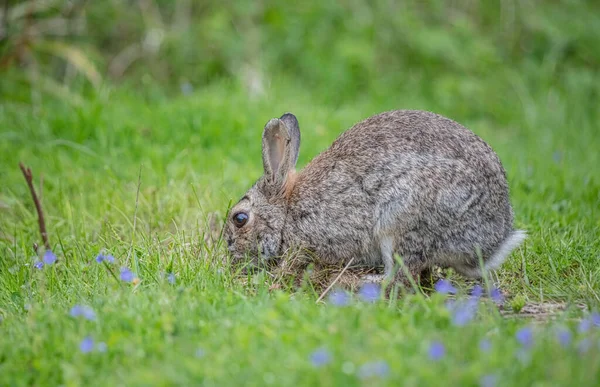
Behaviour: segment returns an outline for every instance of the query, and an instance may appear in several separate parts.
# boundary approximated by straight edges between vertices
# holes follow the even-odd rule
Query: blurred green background
[[[60,85],[78,95],[105,82],[129,84],[146,93],[155,88],[172,92],[190,92],[224,79],[242,82],[254,94],[266,93],[279,76],[285,76],[335,105],[358,99],[382,98],[416,89],[443,107],[455,98],[463,101],[465,111],[472,115],[499,114],[512,107],[510,100],[525,98],[539,90],[581,88],[589,93],[590,104],[598,102],[594,87],[600,60],[600,3],[593,1],[493,1],[305,1],[300,3],[259,1],[166,1],[145,0],[65,1],[61,0],[15,1],[7,0],[0,12],[0,67],[2,71],[2,97],[28,101],[27,85],[35,84],[49,93],[61,94]]]

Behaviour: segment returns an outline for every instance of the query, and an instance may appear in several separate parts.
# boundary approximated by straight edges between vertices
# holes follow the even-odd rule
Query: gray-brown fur
[[[496,154],[483,140],[456,122],[430,112],[418,111],[390,111],[373,116],[353,126],[297,174],[294,170],[300,143],[300,134],[296,118],[290,114],[269,121],[263,134],[263,160],[265,173],[231,211],[231,217],[243,210],[249,214],[248,222],[242,227],[236,227],[230,216],[226,225],[226,239],[233,257],[240,259],[247,254],[259,262],[276,258],[289,249],[305,248],[325,262],[343,264],[354,257],[354,262],[374,266],[385,266],[387,275],[393,271],[393,254],[400,255],[410,270],[415,273],[435,265],[454,268],[461,273],[475,278],[480,275],[478,248],[487,269],[494,269],[526,237],[522,231],[513,231],[513,215],[505,172]]]

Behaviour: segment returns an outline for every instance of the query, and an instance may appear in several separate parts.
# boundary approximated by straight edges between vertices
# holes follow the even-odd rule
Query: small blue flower
[[[482,339],[479,343],[479,347],[480,351],[485,352],[487,352],[486,353],[490,351],[492,346],[491,341],[488,339]]]
[[[335,289],[329,294],[328,299],[331,304],[337,306],[345,306],[349,304],[350,298],[347,292],[341,289]]]
[[[94,311],[91,307],[83,305],[75,305],[75,306],[71,308],[70,315],[73,317],[77,317],[82,316],[86,319],[92,321],[96,319],[96,315]]]
[[[46,250],[44,253],[43,257],[43,261],[45,265],[51,265],[55,263],[57,259],[56,255],[50,250]]]
[[[483,294],[483,288],[478,284],[476,284],[473,288],[471,292],[471,297],[479,299]]]
[[[316,367],[320,367],[325,365],[329,363],[331,360],[331,356],[328,350],[324,348],[320,348],[311,353],[310,358],[311,363]]]
[[[493,287],[490,291],[490,296],[495,303],[498,304],[502,304],[504,301],[504,297],[499,288]]]
[[[480,380],[479,385],[482,387],[495,387],[497,384],[498,380],[498,376],[494,374],[488,374],[483,376]]]
[[[600,327],[600,313],[596,312],[593,312],[590,316],[590,320],[594,326],[599,327]]]
[[[556,337],[559,343],[562,347],[568,347],[570,344],[572,340],[572,336],[571,331],[564,327],[560,327],[556,332]]]
[[[380,287],[378,284],[372,283],[367,283],[363,285],[359,291],[359,294],[363,301],[373,303],[377,301],[379,299],[380,295]]]
[[[107,351],[107,344],[104,342],[99,342],[96,347],[96,350],[99,352],[103,353]]]
[[[94,311],[91,307],[84,307],[82,315],[85,319],[92,321],[93,321],[96,319],[96,315]]]
[[[591,328],[593,324],[592,320],[586,317],[580,321],[578,328],[579,333],[584,333],[588,332]]]
[[[374,377],[384,378],[388,376],[390,369],[389,364],[382,360],[366,363],[361,366],[358,371],[358,375],[361,379],[365,379],[369,378]]]
[[[523,327],[525,328],[522,328],[517,331],[515,336],[518,342],[525,348],[530,348],[533,344],[534,337],[532,328],[528,327]]]
[[[453,314],[452,321],[454,325],[459,326],[464,326],[474,318],[477,312],[478,302],[477,298],[471,298],[467,300],[455,303],[453,309]]]
[[[86,336],[81,342],[79,346],[81,352],[85,354],[90,353],[94,348],[94,341],[90,336]]]
[[[70,311],[70,315],[73,317],[77,317],[81,315],[82,313],[82,306],[80,305],[76,305],[72,307]]]
[[[206,354],[204,349],[200,348],[198,348],[195,353],[196,358],[201,358],[205,356],[205,354]]]
[[[435,341],[430,344],[429,351],[429,358],[432,360],[437,361],[443,358],[445,354],[445,347],[441,342]]]
[[[171,284],[175,284],[176,279],[174,273],[169,273],[167,276],[167,281]]]
[[[115,260],[114,256],[110,255],[111,254],[105,255],[103,253],[99,253],[96,258],[97,263],[101,263],[105,261],[111,264],[112,264],[116,261]]]
[[[444,279],[439,279],[441,280],[437,281],[435,285],[434,284],[435,291],[441,294],[455,294],[457,291],[455,287],[448,281]]]
[[[125,282],[131,282],[133,281],[135,277],[133,273],[129,268],[123,267],[120,271],[120,279]]]
[[[43,269],[44,265],[44,262],[42,261],[36,261],[38,262],[34,263],[34,268],[35,268],[39,270]]]

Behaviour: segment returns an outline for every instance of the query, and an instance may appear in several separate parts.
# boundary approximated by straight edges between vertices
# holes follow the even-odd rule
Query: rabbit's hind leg
[[[384,274],[385,279],[390,280],[394,277],[394,268],[395,264],[394,259],[394,250],[393,246],[394,242],[393,238],[389,237],[383,237],[380,242],[380,249],[382,260],[384,264],[385,269]]]
[[[394,240],[390,237],[383,237],[380,242],[380,248],[382,257],[385,267],[385,278],[388,280],[392,280],[396,277],[402,276],[406,277],[406,270],[413,278],[417,279],[421,272],[427,268],[426,262],[422,258],[422,254],[413,252],[405,253],[398,253],[394,248]],[[401,262],[396,261],[396,255]]]
[[[380,248],[382,257],[385,267],[384,280],[391,285],[399,284],[405,287],[412,287],[410,275],[416,284],[418,283],[422,272],[429,267],[422,258],[422,254],[414,253],[405,253],[399,255],[400,262],[396,262],[397,253],[394,249],[394,239],[385,237],[381,239]]]
[[[385,236],[380,239],[379,245],[380,253],[380,257],[379,262],[383,262],[384,266],[384,274],[370,274],[363,276],[361,282],[364,283],[379,283],[388,282],[394,279],[394,273],[393,240],[393,238]]]

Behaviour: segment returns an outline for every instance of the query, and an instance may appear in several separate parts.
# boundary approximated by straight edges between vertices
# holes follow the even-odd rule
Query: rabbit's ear
[[[283,189],[288,173],[294,169],[297,161],[300,143],[300,134],[298,122],[294,114],[286,113],[279,119],[275,118],[270,120],[266,125],[263,132],[262,141],[262,149],[264,172],[266,179],[278,189]]]

